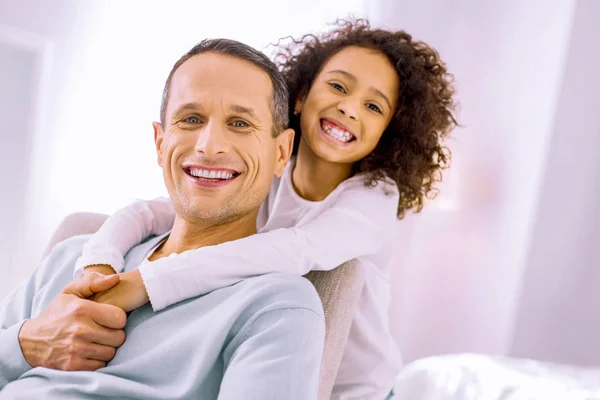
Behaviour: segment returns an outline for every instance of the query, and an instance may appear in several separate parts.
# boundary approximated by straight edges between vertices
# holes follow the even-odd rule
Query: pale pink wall
[[[545,169],[545,174],[527,264],[528,268],[523,289],[512,351],[514,355],[558,362],[600,366],[600,109],[600,42],[600,2],[593,0],[580,0],[577,5],[561,93],[554,118],[553,137]]]
[[[383,0],[373,8],[373,21],[381,25],[407,31],[437,48],[456,77],[460,108],[459,118],[464,127],[457,130],[450,145],[455,155],[455,163],[446,179],[451,190],[444,188],[455,201],[456,209],[436,209],[435,204],[408,222],[399,222],[400,235],[393,282],[394,303],[390,314],[393,328],[407,361],[433,354],[471,351],[498,354],[510,354],[520,308],[521,291],[528,267],[529,242],[535,233],[541,185],[546,173],[546,162],[563,75],[573,19],[574,1],[554,2],[550,8],[547,2],[539,0],[524,2],[517,0],[490,2],[427,0],[419,2]]]

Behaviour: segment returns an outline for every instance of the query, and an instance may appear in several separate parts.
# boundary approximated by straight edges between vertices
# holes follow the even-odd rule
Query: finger
[[[113,329],[107,328],[96,324],[92,326],[93,327],[81,335],[81,340],[91,343],[95,343],[101,345],[110,346],[115,348],[119,347],[124,343],[126,336],[124,331],[119,329]]]
[[[120,308],[113,305],[94,302],[89,305],[90,310],[88,316],[96,323],[104,327],[114,329],[121,329],[125,326],[127,318],[125,312]]]
[[[96,360],[107,362],[113,359],[116,353],[116,348],[112,346],[98,344],[96,343],[90,343],[77,354],[87,359]]]
[[[117,305],[113,303],[115,300],[115,296],[110,296],[111,292],[110,290],[108,291],[104,291],[106,292],[96,294],[89,299],[93,301],[102,304],[109,304],[117,306]]]
[[[87,273],[80,279],[73,282],[63,289],[63,293],[76,295],[81,298],[88,298],[94,294],[93,287],[97,289],[98,283],[100,281],[106,281],[109,283],[114,283],[115,278],[111,275],[108,276],[96,273]]]
[[[83,371],[95,371],[106,366],[106,362],[98,360],[92,359],[87,359],[82,362],[81,367],[77,369]]]
[[[119,282],[120,278],[120,274],[106,275],[100,274],[95,272],[96,277],[92,281],[89,286],[90,290],[94,293],[100,293],[105,291],[115,286]]]
[[[95,294],[109,289],[117,284],[120,278],[118,274],[112,275],[104,275],[96,273],[90,273],[85,275],[80,279],[73,282],[63,289],[63,293],[68,294],[72,294],[81,298],[88,298]]]

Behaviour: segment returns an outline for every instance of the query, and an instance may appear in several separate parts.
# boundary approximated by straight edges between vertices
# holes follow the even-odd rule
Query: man
[[[0,307],[0,399],[138,398],[143,399],[188,398],[211,399],[316,399],[320,363],[324,337],[324,321],[321,303],[312,285],[303,278],[274,274],[253,278],[156,312],[148,304],[130,313],[125,326],[125,315],[115,307],[84,300],[117,284],[118,275],[105,277],[95,273],[70,284],[73,267],[88,237],[76,237],[58,245],[24,287],[11,294]],[[161,123],[153,123],[158,162],[177,214],[171,234],[149,239],[131,250],[126,257],[126,270],[130,271],[149,258],[155,259],[191,249],[237,239],[256,233],[255,221],[259,206],[266,197],[274,176],[280,176],[291,154],[293,131],[286,130],[287,90],[275,67],[263,54],[238,42],[220,39],[205,41],[196,46],[176,63],[165,85],[166,108],[161,115]],[[198,178],[206,171],[226,171],[219,179]],[[79,317],[79,324],[65,323],[66,318]],[[61,337],[55,349],[51,342]],[[106,367],[92,371],[107,362]]]

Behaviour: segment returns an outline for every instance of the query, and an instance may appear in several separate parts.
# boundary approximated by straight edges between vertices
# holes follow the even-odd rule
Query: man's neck
[[[206,246],[217,245],[222,243],[239,239],[255,234],[257,232],[256,225],[256,211],[238,219],[220,224],[206,224],[188,221],[178,215],[176,216],[172,231],[167,239],[149,258],[151,262],[174,253],[180,253]]]
[[[326,198],[339,184],[352,175],[352,164],[336,163],[324,160],[316,155],[305,141],[301,139],[292,176],[292,182],[295,190],[302,198],[312,201],[320,201]]]

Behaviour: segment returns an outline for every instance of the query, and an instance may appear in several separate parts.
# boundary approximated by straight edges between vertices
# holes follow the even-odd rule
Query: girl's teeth
[[[323,130],[328,134],[336,139],[344,142],[348,142],[352,139],[352,135],[345,131],[330,127],[329,125],[323,125]]]

